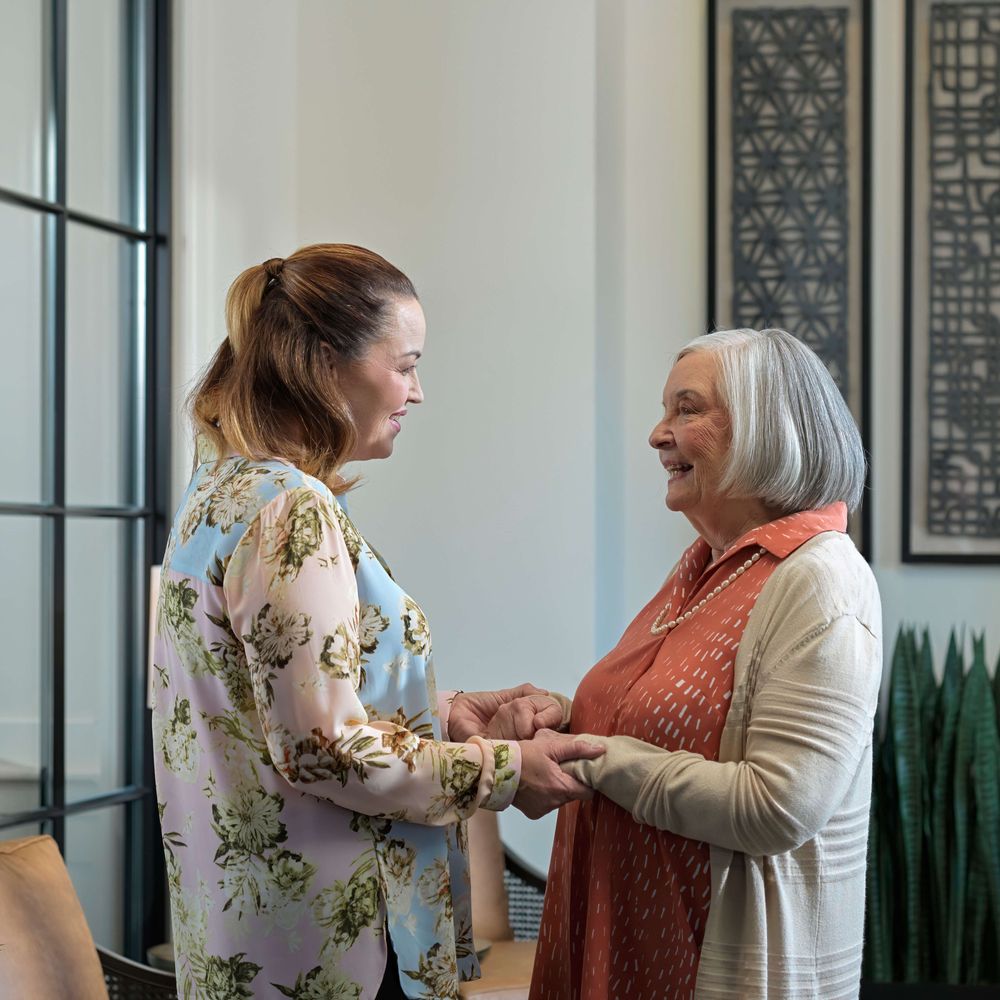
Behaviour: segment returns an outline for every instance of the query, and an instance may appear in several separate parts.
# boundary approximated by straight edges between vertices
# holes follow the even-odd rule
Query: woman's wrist
[[[441,729],[441,736],[443,741],[449,741],[449,722],[452,709],[456,698],[460,695],[464,694],[464,691],[460,690],[437,691],[437,705],[438,713]]]
[[[483,764],[480,779],[480,794],[479,807],[500,812],[511,804],[519,788],[522,769],[522,760],[521,749],[516,741],[492,740],[473,735],[466,741],[479,747],[483,755]]]

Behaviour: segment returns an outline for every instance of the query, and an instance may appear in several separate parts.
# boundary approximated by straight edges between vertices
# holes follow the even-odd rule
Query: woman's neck
[[[757,500],[744,500],[729,507],[714,511],[708,517],[684,512],[698,533],[711,546],[713,562],[717,561],[737,540],[748,532],[779,517],[780,513]]]

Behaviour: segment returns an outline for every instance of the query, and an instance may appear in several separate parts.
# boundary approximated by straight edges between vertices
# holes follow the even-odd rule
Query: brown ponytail
[[[195,434],[207,436],[220,457],[231,451],[257,460],[280,456],[341,493],[350,486],[337,480],[337,472],[351,454],[357,435],[347,404],[331,369],[331,363],[359,360],[385,332],[385,321],[393,302],[418,297],[409,278],[377,254],[360,247],[343,244],[317,244],[302,248],[286,259],[273,258],[244,270],[229,287],[225,309],[228,334],[191,394],[189,403]]]

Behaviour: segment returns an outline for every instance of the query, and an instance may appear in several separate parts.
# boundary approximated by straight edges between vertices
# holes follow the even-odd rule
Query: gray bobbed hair
[[[785,514],[821,507],[841,499],[851,512],[857,508],[864,489],[866,462],[858,428],[831,375],[815,353],[792,335],[780,329],[733,329],[696,337],[681,349],[676,360],[697,352],[715,354],[719,367],[717,392],[730,417],[732,439],[730,457],[719,487],[726,493],[755,498]]]

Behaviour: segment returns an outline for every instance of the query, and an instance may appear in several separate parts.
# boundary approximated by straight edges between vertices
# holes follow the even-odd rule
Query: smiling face
[[[701,536],[711,546],[715,559],[742,535],[780,515],[757,498],[724,493],[720,487],[729,457],[731,441],[731,427],[728,413],[720,398],[718,390],[718,360],[711,351],[695,351],[678,360],[669,374],[663,393],[663,416],[650,433],[649,443],[656,450],[668,476],[666,503],[669,509],[683,512]]]
[[[417,299],[404,299],[390,305],[386,333],[368,351],[363,358],[344,367],[340,381],[342,392],[348,403],[357,432],[357,443],[348,461],[356,461],[389,457],[409,405],[422,402],[423,394],[417,374],[417,362],[424,349],[426,326],[422,309]]]
[[[669,509],[685,513],[698,528],[701,521],[713,522],[727,502],[719,490],[730,445],[730,428],[728,416],[719,399],[716,385],[717,361],[709,352],[695,352],[680,359],[670,372],[663,393],[663,416],[653,429],[649,439],[650,445],[658,451],[661,462],[669,475],[666,502]]]

